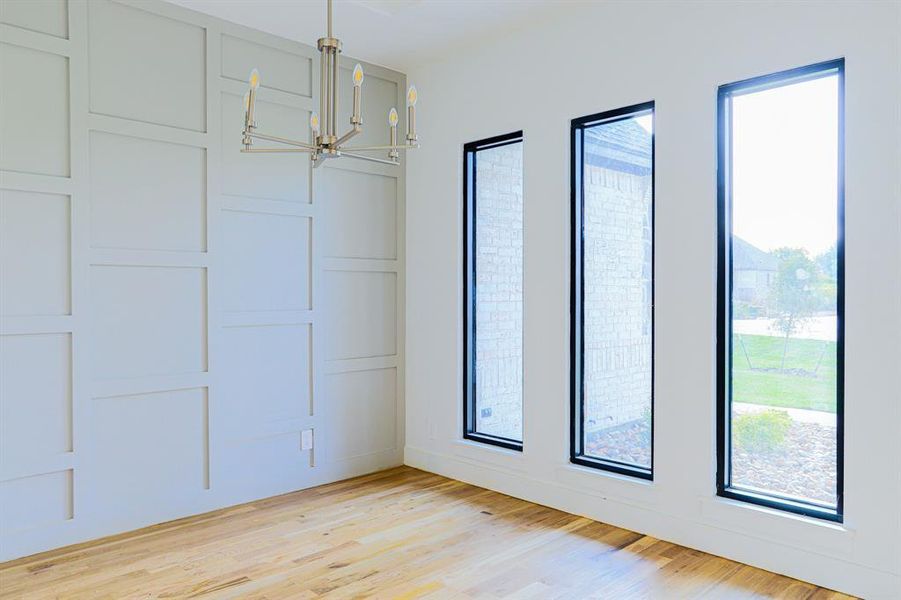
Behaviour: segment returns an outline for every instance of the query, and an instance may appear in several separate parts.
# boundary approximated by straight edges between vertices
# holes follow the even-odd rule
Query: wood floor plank
[[[254,600],[356,598],[466,600],[475,598],[548,599],[614,598],[659,600],[671,598],[746,599],[769,598],[808,600],[815,598],[844,599],[848,596],[677,545],[407,467],[403,467],[259,501],[0,564],[0,599],[24,599],[238,598]]]

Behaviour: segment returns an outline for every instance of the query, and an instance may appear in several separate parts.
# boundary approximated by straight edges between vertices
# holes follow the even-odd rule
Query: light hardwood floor
[[[0,598],[267,598],[458,598],[613,599],[764,598],[833,599],[849,597],[728,560],[410,468],[404,467],[222,510],[18,560],[0,565]]]

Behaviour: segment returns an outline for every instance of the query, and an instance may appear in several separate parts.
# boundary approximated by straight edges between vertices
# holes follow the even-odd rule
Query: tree
[[[819,271],[820,276],[817,281],[816,286],[816,291],[820,302],[818,309],[824,311],[828,311],[832,313],[836,312],[837,286],[837,271],[838,267],[837,260],[837,248],[835,244],[814,259]]]
[[[773,251],[773,255],[778,259],[778,266],[770,300],[775,317],[772,326],[784,336],[783,354],[780,368],[784,371],[789,339],[813,316],[821,301],[819,290],[819,270],[815,262],[810,258],[805,250],[798,248],[780,248]]]
[[[815,261],[826,278],[834,282],[837,278],[837,247],[835,243],[831,247],[816,257]]]

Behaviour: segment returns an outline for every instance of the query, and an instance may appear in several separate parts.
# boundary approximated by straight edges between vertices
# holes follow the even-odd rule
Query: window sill
[[[656,495],[657,491],[653,481],[571,463],[556,468],[556,480],[570,488],[584,490],[595,495],[599,495],[614,501],[647,508],[655,507],[658,503]]]
[[[809,550],[814,548],[821,552],[825,551],[832,555],[846,558],[853,555],[856,531],[845,524],[816,518],[720,496],[713,496],[700,499],[701,515],[719,527],[751,536],[779,542]]]
[[[648,469],[633,468],[627,465],[621,465],[611,461],[610,462],[583,455],[570,458],[570,464],[576,465],[590,469],[607,473],[616,474],[631,479],[649,481],[653,481],[653,472]]]
[[[470,439],[461,438],[453,441],[453,451],[455,455],[468,460],[483,463],[488,463],[499,467],[524,472],[526,468],[522,451],[510,449]]]
[[[839,524],[843,523],[843,516],[835,510],[795,501],[781,499],[741,488],[729,487],[717,493],[718,497],[769,509],[782,513],[806,517],[814,520]]]

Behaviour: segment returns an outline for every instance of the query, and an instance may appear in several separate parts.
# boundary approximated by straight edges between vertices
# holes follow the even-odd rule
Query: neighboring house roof
[[[773,255],[758,248],[737,236],[733,236],[732,245],[732,263],[735,270],[778,271],[778,261]]]
[[[633,119],[624,120],[604,124],[598,128],[591,127],[585,128],[585,162],[591,165],[643,176],[649,174],[652,166],[649,150],[651,142],[651,134]]]

